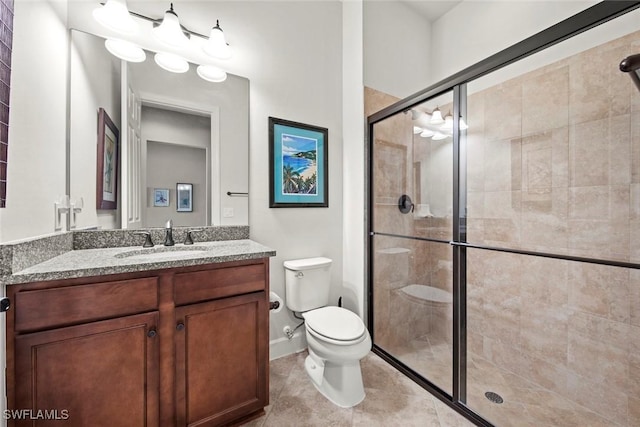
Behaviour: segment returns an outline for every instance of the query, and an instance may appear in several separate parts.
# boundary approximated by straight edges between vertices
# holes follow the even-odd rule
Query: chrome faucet
[[[172,232],[172,219],[168,220],[165,226],[166,230],[165,238],[164,242],[164,246],[173,246],[175,243],[173,239]]]

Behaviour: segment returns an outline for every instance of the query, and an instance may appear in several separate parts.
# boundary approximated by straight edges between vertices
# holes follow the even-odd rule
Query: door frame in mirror
[[[205,105],[141,91],[138,96],[142,106],[150,107],[210,118],[210,147],[207,157],[207,165],[206,176],[211,178],[207,180],[205,191],[210,200],[206,207],[206,218],[210,219],[210,225],[219,225],[221,221],[220,133],[220,106]],[[131,177],[124,175],[131,171],[126,165],[127,157],[123,154],[121,167],[123,176],[121,193],[122,207],[122,221],[121,228],[125,229],[129,228],[130,211],[129,204],[133,202],[128,187]],[[129,106],[127,96],[122,96],[122,122],[126,123]],[[123,131],[122,140],[122,153],[128,152],[130,142],[128,133]],[[142,198],[146,196],[146,189],[141,185],[145,180],[140,180],[137,195]],[[127,79],[122,78],[123,94],[127,94],[128,86]]]

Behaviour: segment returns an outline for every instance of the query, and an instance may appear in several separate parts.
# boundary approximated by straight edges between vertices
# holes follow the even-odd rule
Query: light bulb
[[[157,52],[154,57],[155,62],[162,68],[168,71],[175,73],[183,73],[189,70],[189,65],[187,61],[183,58],[177,55],[169,53]]]
[[[142,62],[147,58],[144,50],[134,44],[127,41],[115,39],[107,39],[105,42],[105,46],[108,51],[115,56],[123,60],[130,62]]]
[[[413,126],[413,134],[420,134],[423,130],[423,129],[417,126]]]
[[[432,137],[433,140],[442,140],[446,138],[448,136],[440,132],[436,132]]]
[[[212,65],[199,65],[197,68],[197,74],[203,79],[210,82],[216,82],[216,83],[225,81],[227,77],[227,73],[221,69]]]

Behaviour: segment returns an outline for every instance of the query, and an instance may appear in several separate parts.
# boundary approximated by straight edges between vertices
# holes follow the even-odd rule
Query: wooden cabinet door
[[[15,426],[30,426],[99,427],[158,426],[158,353],[158,337],[156,331],[158,312],[142,314],[46,331],[20,335],[15,338],[15,380],[16,394],[14,418],[26,417],[31,419],[15,420]],[[32,410],[31,414],[20,414],[20,410]]]
[[[265,291],[176,308],[176,388],[177,426],[218,426],[262,410],[268,403],[268,306]]]

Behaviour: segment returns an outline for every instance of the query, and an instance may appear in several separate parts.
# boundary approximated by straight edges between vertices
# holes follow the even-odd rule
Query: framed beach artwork
[[[154,195],[153,206],[156,207],[168,207],[169,205],[169,189],[163,189],[157,188],[155,189],[154,190]]]
[[[281,119],[269,117],[270,208],[291,207],[328,207],[328,129]]]
[[[176,194],[177,212],[193,212],[193,184],[187,183],[176,183]]]
[[[119,141],[119,131],[104,109],[100,108],[98,112],[98,133],[97,156],[97,164],[96,209],[117,209],[118,166],[118,162],[120,146]]]

